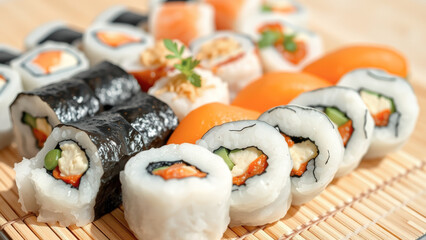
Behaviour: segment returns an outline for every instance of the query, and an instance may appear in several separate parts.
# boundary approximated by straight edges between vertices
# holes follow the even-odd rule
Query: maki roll
[[[71,79],[60,83],[56,83],[30,91],[19,93],[16,98],[10,106],[10,112],[13,125],[13,130],[19,153],[24,157],[29,158],[35,156],[38,151],[43,148],[45,142],[54,127],[59,124],[73,122],[92,116],[102,110],[102,106],[90,87],[81,80]]]
[[[104,61],[90,68],[89,70],[81,72],[73,76],[73,78],[82,80],[90,87],[106,110],[107,110],[116,105],[123,103],[141,90],[135,78],[118,66],[106,61]]]
[[[271,15],[276,15],[281,17],[285,20],[295,25],[302,26],[306,25],[308,14],[306,9],[303,5],[296,1],[292,0],[263,0],[260,11],[260,14]]]
[[[13,101],[18,93],[22,91],[21,80],[18,74],[9,67],[4,65],[0,65],[0,124],[0,150],[10,144],[13,138],[12,127],[12,123],[10,119],[9,106]]]
[[[239,31],[249,35],[257,44],[260,50],[260,55],[262,62],[265,71],[269,72],[280,71],[287,71],[298,72],[311,61],[321,55],[323,51],[322,41],[320,37],[315,33],[286,21],[282,16],[262,14],[250,18],[241,25]]]
[[[109,8],[98,15],[94,21],[94,24],[101,23],[112,23],[125,24],[136,27],[140,27],[145,30],[147,30],[148,16],[132,10],[127,8],[126,6],[120,5],[116,5]]]
[[[153,45],[153,41],[152,37],[140,29],[126,24],[106,24],[108,23],[100,24],[100,23],[92,26],[87,29],[83,37],[83,48],[92,65],[96,64],[102,61],[106,60],[119,65],[126,60],[132,59],[137,59],[137,55],[133,53],[142,51],[146,48]]]
[[[232,187],[230,212],[231,222],[231,226],[242,225],[251,225],[249,226],[261,225],[279,220],[285,215],[291,203],[291,189],[290,174],[293,164],[291,160],[287,145],[282,135],[273,127],[262,121],[250,120],[225,123],[212,128],[196,143],[222,157],[222,159],[228,166],[232,176]]]
[[[82,37],[82,33],[79,31],[71,28],[67,26],[64,22],[60,21],[51,21],[40,26],[33,30],[25,39],[25,45],[26,49],[31,49],[39,45],[49,41],[65,43],[72,45],[76,47],[79,47]]]
[[[294,105],[289,105],[285,106],[279,106],[271,109],[261,115],[258,120],[263,121],[275,127],[284,137],[288,145],[291,157],[293,161],[293,167],[290,174],[292,186],[293,205],[299,205],[307,202],[322,192],[325,188],[333,179],[338,169],[343,158],[344,150],[341,137],[337,128],[324,113],[313,108]]]
[[[6,45],[0,44],[0,64],[9,65],[10,62],[14,59],[20,56],[20,51],[16,49]]]
[[[228,83],[231,95],[231,99],[233,99],[237,93],[249,83],[262,75],[262,67],[259,59],[256,53],[256,47],[249,37],[245,35],[231,32],[221,31],[223,32],[217,32],[212,35],[197,39],[191,43],[190,48],[196,58],[200,61],[200,65],[202,68],[209,69],[224,81]]]
[[[139,239],[195,239],[220,239],[225,231],[229,222],[229,212],[231,189],[231,173],[227,170],[227,166],[218,156],[199,146],[190,144],[168,145],[161,148],[141,152],[130,159],[121,173],[120,178],[122,184],[124,213],[130,228]]]
[[[160,4],[154,4],[151,10],[149,20],[149,29],[156,40],[169,39],[177,39],[187,45],[193,40],[200,37],[208,35],[213,33],[215,29],[214,24],[214,10],[210,5],[198,2],[192,2],[174,1],[172,2],[167,2]]]
[[[307,106],[315,108],[324,112],[336,126],[342,138],[343,144],[345,148],[343,159],[336,174],[336,177],[344,176],[356,168],[359,164],[370,145],[372,139],[374,127],[374,122],[368,109],[357,92],[352,89],[344,87],[333,86],[319,89],[303,93],[291,101],[291,104]]]
[[[24,90],[30,90],[63,80],[79,72],[89,68],[89,63],[85,56],[75,48],[67,44],[63,43],[47,42],[29,51],[12,61],[11,64],[12,68],[19,73],[22,79]]]
[[[352,88],[359,92],[362,99],[367,106],[374,120],[375,126],[371,144],[365,158],[375,158],[382,157],[388,153],[401,147],[413,132],[419,112],[419,105],[415,94],[410,84],[405,79],[378,69],[357,69],[343,76],[338,85]]]

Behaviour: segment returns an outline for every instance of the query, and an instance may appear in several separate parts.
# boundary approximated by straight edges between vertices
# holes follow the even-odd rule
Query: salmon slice
[[[260,114],[259,112],[249,110],[234,106],[232,106],[220,103],[211,103],[202,106],[189,113],[180,123],[169,139],[168,144],[195,143],[199,139],[210,129],[215,126],[228,122],[242,120],[254,120],[258,118]]]
[[[47,74],[51,73],[51,69],[59,64],[61,60],[62,51],[45,51],[47,52],[43,52],[39,53],[37,57],[32,60],[32,63],[40,67],[45,74]]]
[[[205,2],[209,4],[214,8],[215,12],[215,19],[216,29],[219,30],[232,30],[238,17],[240,11],[242,7],[245,2],[245,0],[205,0]]]
[[[115,48],[123,45],[140,41],[140,39],[136,38],[124,33],[113,31],[100,31],[96,33],[98,39],[104,44]]]
[[[264,112],[269,109],[276,106],[288,104],[293,99],[303,92],[330,86],[331,84],[325,80],[310,74],[304,73],[295,73],[277,72],[275,73],[269,73],[264,75],[255,81],[251,83],[239,92],[232,104],[233,105],[260,112]]]
[[[184,2],[171,2],[162,5],[155,18],[154,33],[154,37],[157,39],[177,39],[181,41],[186,45],[187,45],[194,39],[198,37],[198,31],[197,25],[199,18],[199,6],[196,4],[188,4]]]

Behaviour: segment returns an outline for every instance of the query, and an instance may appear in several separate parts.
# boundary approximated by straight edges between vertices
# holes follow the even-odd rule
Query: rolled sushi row
[[[118,105],[107,111],[79,122],[60,124],[55,127],[42,148],[35,157],[23,161],[15,165],[16,179],[19,195],[19,200],[24,212],[38,212],[38,221],[47,222],[60,222],[61,225],[68,226],[72,224],[83,226],[111,211],[121,204],[121,186],[119,180],[119,173],[124,167],[129,157],[141,151],[161,146],[165,144],[169,136],[177,125],[177,119],[173,112],[166,104],[155,98],[144,93],[138,93],[125,103]]]

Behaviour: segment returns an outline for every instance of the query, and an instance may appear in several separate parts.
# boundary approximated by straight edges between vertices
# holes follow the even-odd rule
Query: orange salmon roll
[[[167,144],[195,143],[199,139],[210,129],[215,126],[228,122],[242,120],[254,120],[259,117],[260,113],[255,111],[249,110],[235,106],[228,105],[220,103],[211,103],[202,106],[189,113],[180,123],[169,139]]]
[[[149,20],[149,27],[151,32],[156,39],[176,39],[181,41],[187,46],[193,39],[211,34],[214,30],[214,17],[213,8],[207,4],[192,2],[166,2],[166,3],[155,5],[153,10],[151,12]]]
[[[263,112],[273,107],[286,104],[303,92],[313,90],[319,88],[330,86],[331,84],[325,80],[310,74],[304,73],[295,73],[277,72],[275,73],[268,73],[250,84],[241,91],[239,93],[233,101],[232,105],[254,110],[259,112]]]
[[[408,73],[408,62],[402,54],[391,48],[384,46],[371,46],[353,45],[355,46],[344,47],[327,54],[308,65],[302,70],[305,72],[310,73],[325,79],[335,85],[343,75],[353,70],[360,68],[377,68],[382,69],[390,73],[406,78]]]

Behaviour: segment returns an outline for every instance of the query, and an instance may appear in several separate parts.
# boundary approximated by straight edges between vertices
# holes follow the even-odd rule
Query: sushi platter
[[[426,235],[426,162],[423,152],[426,139],[426,84],[419,79],[426,74],[422,67],[426,54],[407,45],[400,48],[397,41],[392,47],[375,44],[381,38],[361,30],[369,44],[357,44],[345,26],[357,28],[352,19],[343,15],[349,8],[380,6],[379,1],[355,1],[335,7],[341,11],[330,12],[324,6],[337,4],[330,0],[320,3],[301,0],[236,0],[230,4],[223,0],[147,0],[103,1],[89,1],[80,6],[71,1],[20,0],[0,2],[0,28],[10,33],[0,37],[0,239],[233,239],[416,239]],[[417,19],[415,27],[422,30],[416,39],[426,39],[420,3],[397,0],[383,14],[397,13]],[[381,28],[385,22],[366,12],[372,27]],[[397,39],[400,33],[395,30],[387,34]],[[341,35],[331,31],[332,27],[341,31]],[[10,27],[11,18],[18,27]]]

